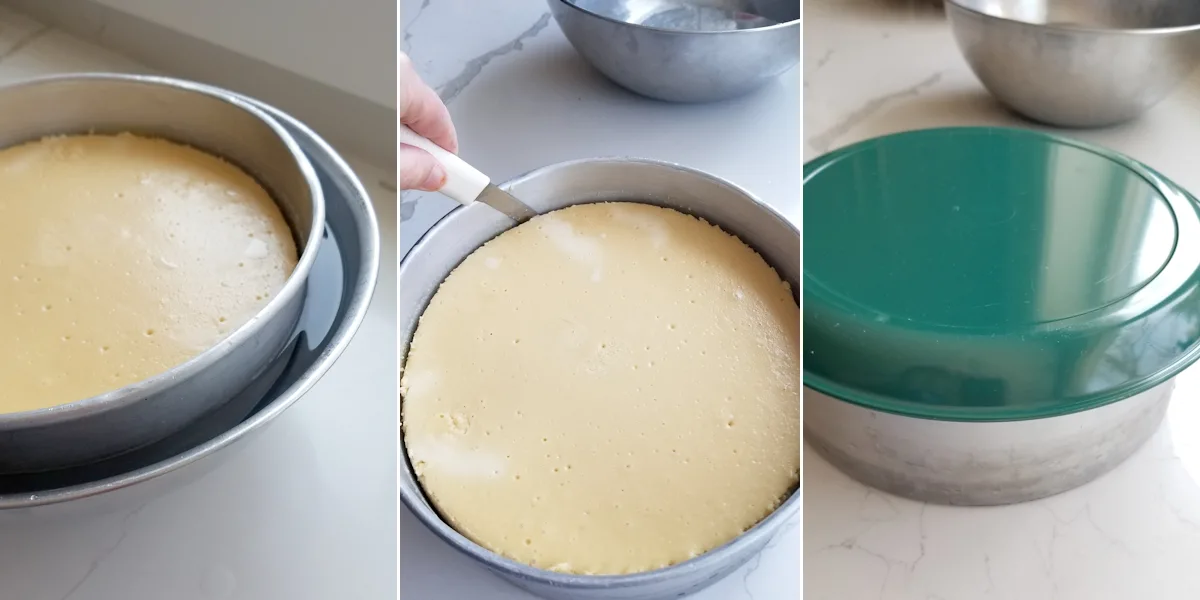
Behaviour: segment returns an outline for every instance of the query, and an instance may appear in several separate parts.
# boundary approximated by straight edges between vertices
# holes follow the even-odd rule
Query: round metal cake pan
[[[325,209],[321,188],[311,164],[287,130],[251,102],[228,91],[180,80],[150,76],[107,74],[77,74],[37,79],[0,88],[0,147],[60,134],[133,132],[183,143],[223,158],[247,171],[270,192],[292,229],[299,255],[297,267],[279,291],[255,316],[205,352],[165,372],[116,390],[51,408],[0,415],[0,473],[34,472],[81,464],[116,455],[166,437],[225,402],[259,376],[284,347],[302,309],[306,280],[320,243]]]
[[[633,158],[582,159],[544,167],[505,183],[503,187],[541,214],[583,202],[632,201],[667,207],[705,219],[749,244],[797,291],[801,271],[799,230],[787,219],[743,189],[714,176],[674,164]],[[425,497],[400,442],[405,459],[398,478],[401,500],[427,528],[455,549],[518,586],[551,600],[651,600],[678,598],[707,587],[736,570],[757,553],[800,508],[800,493],[797,489],[772,514],[730,542],[690,560],[658,570],[628,575],[573,575],[538,569],[503,557],[480,546],[447,525]],[[456,208],[427,232],[401,261],[398,315],[401,367],[419,318],[439,285],[460,262],[477,248],[512,226],[512,221],[484,204]]]
[[[220,465],[232,455],[228,449],[239,448],[309,391],[340,357],[364,319],[375,288],[380,260],[380,240],[377,220],[369,196],[349,166],[324,140],[292,117],[272,107],[241,96],[234,96],[266,113],[286,129],[313,164],[328,203],[324,221],[318,230],[336,239],[340,262],[333,269],[340,282],[326,286],[321,295],[336,294],[336,307],[320,318],[319,331],[304,331],[305,339],[283,366],[278,359],[269,368],[269,377],[282,368],[282,373],[256,408],[242,405],[244,398],[237,398],[203,417],[205,423],[191,426],[161,443],[167,448],[184,448],[172,454],[156,455],[126,471],[94,478],[45,476],[59,480],[74,479],[67,484],[0,495],[0,522],[53,521],[79,516],[92,516],[127,509],[189,484]],[[119,459],[132,463],[133,453],[128,453]],[[197,428],[216,427],[218,431],[192,431]],[[180,438],[203,440],[190,445]],[[335,244],[324,244],[321,252],[334,248]],[[320,303],[311,301],[306,304],[305,311]],[[249,389],[264,387],[258,380]],[[252,403],[259,399],[255,396],[245,401]]]

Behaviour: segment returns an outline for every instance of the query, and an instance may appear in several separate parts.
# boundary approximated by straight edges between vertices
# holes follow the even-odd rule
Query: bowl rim
[[[710,30],[683,30],[651,26],[619,20],[587,9],[577,5],[571,0],[550,0],[567,6],[586,15],[603,20],[610,23],[664,34],[677,35],[723,35],[744,34],[758,32],[772,31],[799,26],[803,18],[796,19],[767,26],[748,29],[722,30],[718,31]]]
[[[173,386],[176,381],[194,376],[226,357],[237,347],[249,341],[302,293],[321,241],[325,218],[325,204],[319,178],[307,157],[289,132],[265,111],[249,99],[224,89],[176,78],[150,75],[97,72],[62,74],[31,78],[0,87],[0,94],[17,89],[67,83],[94,82],[168,88],[221,101],[250,115],[270,129],[292,157],[301,176],[305,180],[312,212],[312,222],[306,235],[297,231],[292,223],[288,224],[303,243],[297,264],[280,289],[247,321],[191,359],[149,377],[103,393],[59,405],[17,412],[0,413],[0,431],[41,427],[98,414],[133,405],[147,396],[163,392]]]
[[[401,434],[397,447],[401,463],[398,468],[408,470],[415,484],[413,491],[397,484],[401,501],[425,527],[450,547],[483,565],[508,577],[567,590],[630,588],[646,585],[681,572],[717,572],[722,562],[775,533],[801,510],[802,481],[769,514],[735,537],[693,558],[660,568],[631,574],[605,574],[589,575],[559,572],[535,567],[510,559],[488,549],[460,533],[446,522],[427,500],[411,466]],[[609,156],[564,161],[537,168],[515,177],[499,185],[504,190],[549,172],[584,164],[609,163],[629,163],[673,170],[713,182],[741,195],[800,237],[801,232],[794,222],[744,188],[711,173],[667,161],[623,156]],[[452,217],[468,207],[458,205],[432,225],[414,244],[400,262],[398,281],[406,263],[441,230],[451,226]],[[405,356],[399,356],[399,363],[403,365]]]
[[[1189,25],[1166,27],[1142,28],[1108,28],[1082,25],[1038,23],[994,15],[963,4],[964,0],[944,0],[946,4],[955,10],[960,10],[966,13],[996,22],[1029,26],[1046,30],[1067,33],[1083,33],[1097,35],[1126,35],[1141,36],[1184,33],[1200,30],[1200,23]]]
[[[346,349],[364,320],[372,300],[378,279],[381,250],[380,230],[371,198],[352,168],[329,144],[309,127],[275,107],[233,92],[226,92],[301,133],[330,163],[332,179],[351,188],[364,202],[350,204],[360,208],[354,211],[356,224],[359,228],[360,264],[362,269],[350,288],[350,297],[344,304],[345,314],[340,325],[330,331],[328,345],[305,374],[260,410],[214,438],[174,456],[131,472],[100,480],[42,492],[33,493],[11,502],[0,493],[0,512],[12,509],[26,509],[84,499],[129,487],[155,479],[199,461],[266,425],[308,392],[333,365]],[[193,84],[199,88],[224,92],[220,89],[202,84]]]

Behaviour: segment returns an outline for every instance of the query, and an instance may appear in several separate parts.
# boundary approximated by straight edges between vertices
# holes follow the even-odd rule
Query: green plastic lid
[[[1126,398],[1161,384],[1196,360],[1200,346],[1200,206],[1192,196],[1148,167],[1106,149],[1032,131],[998,128],[952,128],[908,132],[869,140],[830,153],[804,165],[804,385],[867,408],[925,418],[972,421],[1018,420],[1068,414]]]

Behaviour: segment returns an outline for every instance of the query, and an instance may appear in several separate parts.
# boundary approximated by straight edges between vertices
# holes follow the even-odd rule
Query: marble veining
[[[804,599],[813,600],[1193,600],[1200,589],[1200,573],[1193,561],[1200,553],[1200,412],[1193,402],[1200,393],[1200,369],[1194,367],[1179,376],[1166,423],[1150,442],[1127,462],[1091,484],[1056,497],[1008,507],[971,508],[928,505],[886,495],[853,482],[808,449],[804,462]],[[893,0],[811,0],[805,3],[805,159],[869,137],[918,128],[963,125],[1001,125],[1053,130],[1030,124],[1004,110],[984,91],[959,54],[943,15],[926,4]],[[1200,190],[1200,172],[1194,168],[1192,142],[1200,132],[1200,73],[1141,119],[1105,130],[1055,132],[1110,147],[1149,164],[1189,189]]]
[[[402,46],[405,51],[409,49],[412,36],[410,29],[415,26],[420,16],[424,11],[431,4],[432,0],[422,0],[421,4],[411,14],[403,28]]]
[[[536,22],[514,39],[496,48],[468,61],[460,73],[436,89],[443,102],[448,104],[472,82],[493,59],[523,49],[523,42],[536,36],[547,27],[552,16],[548,12],[542,14]]]
[[[823,153],[833,149],[834,142],[842,137],[860,123],[892,102],[896,100],[920,95],[922,91],[931,87],[938,83],[942,79],[943,73],[934,73],[920,82],[890,93],[870,99],[860,107],[848,113],[827,128],[810,136],[806,136],[811,147],[818,152]]]
[[[77,593],[89,579],[113,553],[119,549],[127,536],[129,525],[147,505],[143,504],[127,513],[122,520],[119,530],[119,534],[109,546],[96,553],[83,574],[61,599],[68,600],[75,597]]]

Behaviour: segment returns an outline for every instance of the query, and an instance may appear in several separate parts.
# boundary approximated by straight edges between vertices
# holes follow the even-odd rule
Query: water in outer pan
[[[323,239],[309,277],[304,308],[290,344],[268,370],[238,396],[179,433],[161,441],[104,461],[74,468],[31,474],[0,476],[0,496],[10,494],[27,494],[88,483],[140,469],[177,455],[206,442],[230,429],[270,403],[284,390],[305,374],[326,346],[326,339],[336,323],[345,316],[343,306],[358,272],[346,273],[345,264],[358,265],[357,256],[345,256],[335,236],[334,214],[326,226]],[[344,203],[329,202],[328,211],[345,210]],[[335,189],[321,173],[323,187],[328,195]]]

